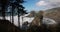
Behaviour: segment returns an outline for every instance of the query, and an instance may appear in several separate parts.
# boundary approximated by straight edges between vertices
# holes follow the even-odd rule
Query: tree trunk
[[[1,3],[2,11],[1,9],[3,19],[5,20],[5,10],[8,5],[9,1],[10,0],[0,0],[0,5]]]
[[[11,20],[11,11],[10,13],[10,22]]]
[[[2,16],[5,21],[5,5],[2,5]]]
[[[20,20],[19,9],[18,12],[18,26],[20,29]]]
[[[14,14],[13,11],[14,13],[14,8],[15,8],[13,4],[12,7],[12,22],[14,25]]]

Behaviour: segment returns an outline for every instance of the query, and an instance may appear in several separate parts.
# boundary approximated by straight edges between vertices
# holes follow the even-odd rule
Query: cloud
[[[43,6],[47,8],[49,8],[60,7],[60,0],[39,0],[36,4],[36,6],[40,7]]]
[[[60,0],[44,0],[44,1],[55,2],[60,2]]]
[[[35,4],[38,6],[44,6],[48,4],[44,1],[40,1]]]

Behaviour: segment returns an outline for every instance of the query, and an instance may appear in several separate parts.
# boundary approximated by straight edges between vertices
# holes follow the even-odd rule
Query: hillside
[[[49,9],[45,11],[46,13],[44,17],[50,18],[58,22],[59,24],[60,22],[60,7],[55,8]],[[29,16],[33,17],[31,16],[36,16],[36,13],[32,13],[28,16],[31,17]],[[38,15],[38,14],[37,13],[37,15]]]
[[[21,30],[13,24],[7,20],[1,20],[0,18],[0,32],[21,32]]]
[[[51,18],[58,22],[59,24],[60,22],[60,7],[56,8],[46,10],[46,14],[45,17]]]

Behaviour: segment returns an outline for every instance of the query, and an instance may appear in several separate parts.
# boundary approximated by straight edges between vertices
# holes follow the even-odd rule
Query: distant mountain
[[[31,11],[29,15],[26,17],[35,17],[36,16],[36,12],[35,11]]]
[[[50,18],[58,22],[59,24],[60,22],[60,7],[56,7],[58,8],[54,8],[46,10],[45,11],[46,13],[44,17]],[[32,17],[33,15],[33,17],[36,16],[36,13],[29,13],[31,14],[27,16],[31,17],[30,16]],[[37,15],[38,15],[38,14],[37,13]]]
[[[56,7],[58,8],[54,8],[46,10],[46,14],[45,17],[51,18],[58,22],[60,22],[60,7]]]

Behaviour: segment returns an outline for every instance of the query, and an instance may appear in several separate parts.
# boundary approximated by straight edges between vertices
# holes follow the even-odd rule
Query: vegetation
[[[22,6],[22,3],[24,3],[24,1],[23,0],[0,0],[0,11],[1,13],[0,13],[3,18],[3,20],[0,19],[0,32],[56,32],[57,31],[57,32],[60,31],[60,15],[59,14],[60,14],[60,7],[57,8],[49,9],[49,10],[46,10],[46,13],[44,17],[48,17],[48,18],[54,19],[58,23],[58,25],[52,26],[51,24],[48,28],[46,25],[42,24],[42,20],[43,20],[43,14],[45,13],[43,11],[39,11],[37,14],[35,11],[31,11],[30,15],[28,15],[28,17],[36,17],[34,19],[32,22],[28,30],[21,30],[19,27],[20,27],[20,15],[23,15],[26,14],[26,10],[24,10],[26,8]],[[14,17],[15,15],[18,15],[18,24],[19,24],[19,26],[17,27],[14,25]],[[10,15],[9,16],[12,16],[12,23],[9,21],[5,19],[5,16],[8,16],[6,14],[9,14],[10,13]],[[8,7],[10,7],[11,8],[10,11],[8,11],[9,10]],[[15,9],[17,9],[15,10]],[[14,13],[14,12],[16,12]],[[14,15],[14,14],[16,14]],[[11,18],[11,17],[10,18]]]
[[[11,21],[5,20],[1,20],[0,18],[0,32],[21,32],[21,29],[20,29],[10,22]]]
[[[1,10],[0,11],[2,12],[0,13],[5,21],[5,16],[7,16],[7,13],[9,16],[12,16],[12,23],[14,23],[14,14],[16,15],[17,14],[18,15],[18,23],[20,28],[20,21],[19,20],[20,20],[20,15],[22,15],[25,14],[27,12],[24,10],[24,7],[22,6],[22,3],[24,2],[23,0],[0,0],[0,7],[1,7]],[[6,8],[10,7],[10,12],[9,9]],[[14,13],[14,12],[17,12],[17,13]],[[11,14],[9,15],[9,13]],[[6,14],[6,15],[5,14]],[[11,17],[10,18],[11,18]]]
[[[16,28],[13,24],[14,24],[14,14],[16,15],[16,14],[18,15],[18,23],[20,28],[20,21],[19,20],[20,20],[20,15],[26,14],[26,11],[24,10],[24,7],[22,6],[22,4],[24,2],[24,0],[0,0],[0,11],[1,13],[0,13],[1,15],[0,16],[2,16],[3,17],[3,20],[0,20],[0,23],[1,25],[0,25],[0,28],[2,28],[0,29],[1,30],[1,32],[20,32],[19,29]],[[10,16],[11,19],[11,16],[12,16],[12,23],[11,23],[5,19],[5,16],[7,16],[7,14]],[[10,7],[10,9],[7,8]],[[14,12],[17,12],[17,13],[14,13]],[[15,10],[15,9],[17,9]],[[6,22],[8,22],[6,23]],[[10,11],[9,11],[10,10]],[[9,14],[10,14],[10,15]],[[8,23],[8,24],[7,24]],[[2,30],[1,29],[2,29]],[[15,30],[16,29],[16,30]]]

